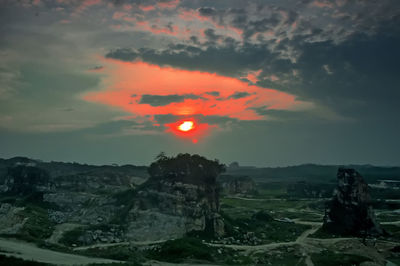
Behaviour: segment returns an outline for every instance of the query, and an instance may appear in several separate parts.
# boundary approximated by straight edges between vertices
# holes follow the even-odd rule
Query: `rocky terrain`
[[[97,243],[111,243],[127,241],[149,241],[164,240],[181,237],[187,232],[202,231],[212,235],[222,235],[224,231],[224,224],[219,212],[219,188],[216,181],[218,174],[224,170],[223,165],[199,156],[185,154],[174,158],[162,157],[148,168],[151,177],[147,180],[148,174],[141,171],[139,167],[130,166],[114,167],[105,167],[101,170],[82,165],[67,165],[56,163],[65,170],[62,176],[56,166],[30,160],[14,160],[13,166],[9,166],[1,181],[1,188],[4,195],[20,199],[29,199],[23,203],[13,202],[0,205],[0,232],[12,234],[23,233],[24,224],[29,218],[20,214],[32,198],[38,205],[46,205],[48,222],[55,226],[65,224],[79,224],[61,240],[68,245],[89,245]]]
[[[228,195],[239,195],[237,196],[246,195],[251,195],[257,193],[256,185],[254,181],[251,177],[247,176],[237,176],[225,175],[221,175],[218,180],[221,185],[222,188],[224,193]]]
[[[132,209],[129,211],[128,236],[137,240],[146,240],[169,239],[183,236],[186,233],[193,231],[202,231],[213,236],[216,235],[223,235],[224,231],[224,223],[219,213],[220,209],[219,198],[219,187],[217,182],[217,178],[220,173],[224,171],[224,166],[216,161],[211,161],[197,155],[181,154],[174,158],[170,158],[162,156],[149,167],[150,179],[140,187],[137,192]]]
[[[94,166],[74,163],[46,162],[20,157],[0,161],[0,264],[4,262],[2,255],[9,255],[53,264],[65,257],[69,260],[66,265],[85,264],[99,262],[123,261],[130,265],[163,265],[167,262],[209,265],[383,265],[389,262],[399,263],[400,221],[398,189],[392,188],[370,188],[359,172],[349,168],[340,168],[336,174],[310,182],[322,167],[305,167],[310,176],[299,171],[300,175],[290,174],[287,179],[278,174],[294,169],[268,169],[277,174],[275,178],[267,175],[260,183],[261,174],[253,176],[251,173],[260,169],[231,164],[226,174],[224,165],[215,160],[209,160],[199,155],[181,154],[171,157],[161,153],[149,167],[129,165]],[[393,169],[379,169],[380,179],[400,180]],[[324,177],[327,173],[324,169],[320,177]],[[376,173],[369,172],[368,179]],[[334,190],[334,197],[328,200]]]
[[[371,197],[368,191],[368,186],[361,175],[353,169],[343,168],[338,169],[337,177],[338,183],[332,200],[327,205],[326,214],[324,218],[324,223],[323,228],[328,231],[342,235],[349,235],[360,236],[364,234],[373,235],[382,235],[383,231],[377,221],[371,205]]]

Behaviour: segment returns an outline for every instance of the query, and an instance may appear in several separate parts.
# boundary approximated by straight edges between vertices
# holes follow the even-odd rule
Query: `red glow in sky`
[[[125,62],[109,59],[102,59],[104,67],[101,72],[102,77],[103,90],[90,92],[82,97],[86,100],[120,108],[132,114],[132,118],[154,120],[154,115],[172,115],[184,118],[193,117],[197,115],[226,117],[241,120],[263,120],[267,118],[256,111],[265,109],[292,110],[303,109],[309,107],[308,103],[297,100],[295,96],[287,93],[250,84],[235,78],[205,72],[184,70],[170,67],[162,67],[142,62]],[[191,130],[188,123],[182,125],[182,130],[176,129],[180,124],[164,124],[168,131],[180,136],[195,135],[203,134],[211,126],[205,123],[195,123],[193,119],[193,124]]]
[[[173,123],[169,123],[165,124],[166,129],[167,127],[167,132],[168,132],[172,133],[180,138],[185,139],[191,140],[193,143],[197,143],[198,139],[202,137],[208,133],[210,128],[215,127],[215,126],[207,124],[208,123],[201,123],[197,121],[193,118],[186,118],[177,121]]]

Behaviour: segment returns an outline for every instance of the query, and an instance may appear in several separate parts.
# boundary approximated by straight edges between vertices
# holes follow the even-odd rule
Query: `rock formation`
[[[224,192],[225,193],[229,195],[251,195],[257,193],[256,186],[256,185],[253,179],[247,176],[239,176],[225,175],[221,175],[218,179],[219,183],[220,182]]]
[[[370,195],[368,191],[368,186],[361,175],[353,169],[338,168],[337,179],[338,183],[332,200],[327,205],[326,213],[324,219],[323,229],[334,234],[359,236],[372,235],[381,235],[383,232],[376,220],[371,204]]]
[[[54,184],[50,180],[49,174],[44,170],[34,166],[19,165],[12,167],[8,168],[8,170],[1,187],[2,192],[7,192],[15,194],[25,195],[36,192],[49,192],[54,190]]]
[[[172,158],[168,158],[162,155],[157,161],[150,166],[149,171],[151,177],[138,191],[138,195],[135,201],[134,206],[130,211],[127,221],[129,221],[128,231],[128,235],[130,239],[145,240],[166,239],[179,237],[188,232],[193,231],[202,231],[214,235],[222,235],[224,231],[224,226],[223,221],[219,213],[219,188],[216,181],[217,176],[224,170],[224,166],[215,161],[211,161],[198,155],[180,154],[176,157]]]

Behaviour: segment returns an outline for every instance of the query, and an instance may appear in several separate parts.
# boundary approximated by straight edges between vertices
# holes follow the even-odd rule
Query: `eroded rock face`
[[[27,220],[18,213],[25,209],[22,207],[15,207],[8,203],[1,203],[0,206],[0,234],[15,234],[19,233],[23,226],[26,221]]]
[[[225,194],[232,195],[251,195],[257,193],[256,187],[255,183],[253,179],[247,176],[234,176],[227,175],[219,177],[219,181],[223,189]]]
[[[47,192],[54,191],[54,184],[50,180],[48,173],[44,170],[37,167],[33,166],[18,165],[18,166],[8,168],[7,174],[1,187],[2,192],[10,192],[14,194],[19,194],[24,195],[35,192]]]
[[[368,191],[368,186],[361,175],[353,169],[339,168],[337,175],[338,184],[332,200],[327,205],[323,228],[328,231],[336,234],[360,236],[368,234],[371,235],[381,235],[383,232],[376,220],[370,201],[370,195]]]
[[[180,237],[191,231],[202,231],[219,236],[224,233],[224,225],[223,220],[219,213],[219,187],[216,181],[217,177],[224,169],[223,165],[196,155],[183,154],[176,157],[160,157],[149,169],[150,179],[144,183],[145,177],[140,167],[126,166],[116,167],[106,166],[98,168],[84,165],[57,163],[38,163],[34,165],[29,161],[21,163],[10,162],[0,179],[0,191],[9,194],[17,199],[21,197],[34,199],[33,204],[39,204],[38,208],[47,212],[49,222],[59,227],[65,224],[76,224],[83,228],[75,244],[84,245],[130,240],[141,241],[166,240]],[[0,231],[4,233],[15,233],[23,227],[26,220],[25,214],[20,214],[22,209],[17,208],[11,204],[0,206]],[[105,227],[119,228],[115,233],[105,228],[101,234],[95,230]],[[140,179],[135,173],[141,174]],[[12,224],[19,225],[12,228]]]
[[[151,176],[148,182],[139,190],[132,209],[130,210],[127,218],[129,238],[137,240],[148,240],[167,239],[179,237],[188,232],[193,231],[202,231],[219,236],[224,234],[224,224],[222,218],[219,214],[220,209],[219,202],[219,187],[216,181],[218,174],[223,170],[221,165],[217,162],[208,160],[197,155],[182,154],[174,158],[161,158],[151,166],[149,172]]]

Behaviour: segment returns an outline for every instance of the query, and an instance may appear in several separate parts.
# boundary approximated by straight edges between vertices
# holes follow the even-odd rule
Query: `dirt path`
[[[387,225],[399,225],[400,227],[400,220],[396,221],[388,222],[380,222],[380,224]]]
[[[154,241],[135,241],[125,242],[113,243],[95,244],[94,245],[77,247],[73,249],[74,251],[91,249],[92,248],[104,247],[121,246],[127,245],[142,246],[148,246],[152,245],[159,244],[166,242],[168,240],[158,240]]]
[[[312,226],[312,228],[305,231],[297,238],[295,242],[299,244],[304,244],[305,241],[308,236],[316,232],[321,226],[322,225],[316,225],[318,226],[313,225],[315,226]]]
[[[84,265],[96,263],[122,263],[122,261],[118,261],[114,260],[98,258],[88,257],[84,256],[65,253],[44,249],[37,247],[30,243],[14,240],[0,238],[0,249],[5,252],[0,252],[0,254],[21,258],[26,260],[30,260],[58,265]]]
[[[250,252],[254,252],[267,251],[273,249],[295,245],[300,245],[306,257],[304,261],[307,266],[314,266],[309,253],[313,250],[313,246],[308,243],[308,236],[316,232],[322,225],[320,222],[315,222],[301,221],[297,219],[293,221],[298,224],[312,225],[312,228],[305,231],[294,241],[286,242],[280,242],[261,245],[247,246],[249,245],[236,245],[214,244],[207,244],[215,247],[227,247],[236,250],[244,251],[245,254],[249,254]]]

